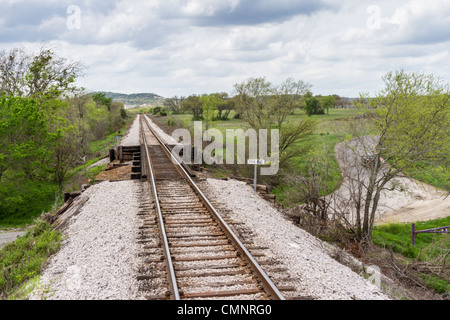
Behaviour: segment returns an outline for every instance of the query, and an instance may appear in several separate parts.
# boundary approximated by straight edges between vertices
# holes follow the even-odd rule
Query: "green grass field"
[[[374,227],[373,236],[373,241],[377,246],[385,248],[392,247],[392,250],[410,259],[416,259],[422,262],[427,262],[432,261],[444,256],[450,249],[450,234],[441,234],[421,233],[416,235],[415,240],[415,246],[412,245],[412,223],[394,223]],[[450,294],[450,283],[441,278],[431,274],[423,274],[422,277],[429,287],[433,288],[437,293]],[[423,230],[441,227],[450,226],[450,215],[449,217],[423,222],[416,222],[415,225],[416,230]]]

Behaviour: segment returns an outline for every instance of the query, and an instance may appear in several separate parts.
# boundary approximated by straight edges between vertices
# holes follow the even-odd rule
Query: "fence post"
[[[412,243],[414,247],[415,245],[415,225],[416,224],[412,223]]]

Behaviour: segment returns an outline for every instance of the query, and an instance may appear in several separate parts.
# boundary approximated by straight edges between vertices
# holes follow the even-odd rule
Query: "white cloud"
[[[0,48],[8,49],[16,46],[37,47],[41,41],[50,41],[62,56],[85,62],[90,67],[80,82],[89,89],[125,92],[138,92],[149,91],[168,96],[232,90],[233,84],[250,77],[264,76],[276,84],[289,77],[311,82],[314,93],[354,96],[361,92],[378,90],[381,83],[381,75],[400,68],[410,71],[428,71],[449,78],[450,3],[443,0],[426,1],[422,0],[383,0],[367,2],[344,0],[337,6],[331,1],[251,0],[165,0],[140,1],[123,0],[100,2],[90,2],[86,0],[40,1],[25,1],[17,2],[0,0],[3,11],[0,15]],[[66,25],[68,5],[80,6],[81,29],[69,30]]]
[[[390,20],[390,23],[397,26],[397,32],[395,40],[406,43],[433,43],[446,42],[450,41],[450,2],[446,0],[436,0],[432,1],[414,0],[398,8]]]

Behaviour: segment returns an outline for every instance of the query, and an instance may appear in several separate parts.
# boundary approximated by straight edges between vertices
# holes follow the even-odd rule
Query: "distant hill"
[[[164,97],[158,95],[153,93],[139,93],[127,94],[111,92],[107,92],[101,91],[101,93],[105,93],[106,98],[113,98],[114,101],[122,102],[126,105],[141,105],[145,104],[154,105],[158,105],[162,104]]]

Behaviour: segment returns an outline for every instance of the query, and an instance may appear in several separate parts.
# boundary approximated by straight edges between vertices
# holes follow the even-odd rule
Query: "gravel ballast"
[[[348,267],[341,264],[330,256],[334,248],[296,226],[285,218],[281,212],[268,202],[263,199],[246,183],[234,180],[226,180],[207,179],[203,184],[206,191],[215,201],[219,201],[231,211],[231,216],[237,221],[243,222],[253,233],[255,243],[270,248],[274,258],[282,262],[288,269],[289,274],[295,279],[300,279],[293,284],[301,295],[314,297],[318,299],[335,300],[346,300],[353,299],[370,300],[389,299],[378,287],[354,272]]]
[[[139,261],[138,256],[139,248],[136,241],[138,226],[138,219],[136,214],[138,210],[138,201],[135,195],[139,182],[131,181],[105,182],[90,187],[79,197],[89,197],[88,201],[77,216],[73,217],[63,233],[65,238],[60,251],[53,257],[41,277],[41,283],[38,289],[32,293],[30,299],[83,300],[127,300],[140,298],[136,276]]]
[[[126,135],[121,139],[120,144],[120,145],[125,146],[136,146],[140,145],[139,136],[140,126],[139,117],[136,117],[132,124],[131,125]]]

